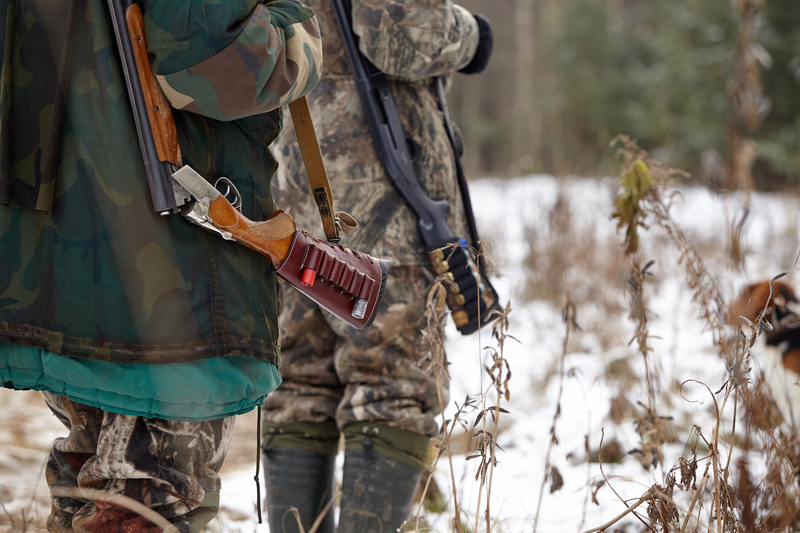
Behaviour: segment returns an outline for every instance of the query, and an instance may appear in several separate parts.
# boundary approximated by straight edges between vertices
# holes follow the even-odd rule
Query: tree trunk
[[[534,157],[537,148],[540,144],[541,131],[537,126],[538,122],[535,111],[537,104],[535,46],[535,5],[538,0],[515,0],[515,28],[516,36],[515,59],[513,78],[513,118],[512,159],[509,170],[514,175],[533,171],[534,167],[538,162]]]
[[[728,84],[728,90],[731,103],[731,117],[728,134],[728,190],[748,190],[753,188],[752,166],[758,153],[758,145],[754,140],[741,137],[744,129],[752,133],[760,125],[763,97],[757,58],[753,51],[757,44],[755,39],[757,18],[766,0],[737,0],[734,5],[740,14],[739,36],[733,73]]]

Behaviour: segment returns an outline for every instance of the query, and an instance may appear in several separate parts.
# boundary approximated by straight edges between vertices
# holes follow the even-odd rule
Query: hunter
[[[7,0],[2,3],[0,102],[0,382],[11,389],[37,389],[70,434],[53,442],[45,477],[54,494],[47,530],[57,532],[155,532],[163,529],[122,505],[108,501],[107,495],[124,495],[152,509],[181,532],[197,532],[217,513],[220,485],[219,473],[233,433],[235,415],[254,409],[280,384],[278,343],[279,283],[267,258],[188,223],[179,216],[160,216],[153,209],[107,0]],[[150,64],[172,105],[183,160],[204,176],[228,177],[241,194],[243,215],[263,221],[276,210],[270,182],[277,165],[268,147],[280,130],[282,106],[312,89],[319,80],[322,56],[318,22],[311,11],[292,0],[188,0],[173,3],[142,1]]]
[[[308,530],[334,495],[334,468],[341,432],[346,443],[338,533],[364,533],[396,531],[407,518],[420,473],[428,468],[431,438],[440,432],[435,417],[441,411],[435,375],[423,361],[426,297],[435,275],[417,229],[417,218],[394,186],[376,155],[330,0],[302,0],[319,18],[325,58],[322,81],[308,96],[339,207],[353,215],[363,227],[345,238],[347,245],[393,262],[378,316],[369,329],[359,331],[347,327],[293,290],[286,289],[281,320],[283,385],[266,399],[263,428],[266,499],[270,531],[290,533],[300,531],[289,507],[297,507],[304,530]],[[493,43],[490,22],[447,0],[351,0],[352,21],[363,54],[388,77],[405,133],[410,137],[416,170],[426,194],[432,199],[447,199],[451,207],[448,224],[457,233],[467,233],[457,181],[454,154],[443,125],[433,78],[458,72],[479,73],[486,67]],[[276,178],[276,197],[288,206],[302,227],[319,227],[315,206],[312,202],[292,124],[288,123],[275,145],[280,166]],[[317,532],[334,533],[334,511],[327,511]],[[442,375],[442,400],[448,403],[447,378]]]

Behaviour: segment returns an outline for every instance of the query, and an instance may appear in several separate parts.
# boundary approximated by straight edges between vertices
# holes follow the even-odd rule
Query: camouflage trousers
[[[80,490],[93,489],[113,494],[121,494],[145,505],[169,521],[182,533],[198,532],[217,513],[220,484],[219,473],[232,438],[235,416],[206,422],[182,422],[116,414],[74,402],[65,397],[43,392],[44,400],[56,416],[69,429],[69,436],[54,441],[46,467],[46,480],[50,488],[75,489],[76,497],[53,497],[50,517],[46,523],[50,532],[135,533],[154,533],[163,531],[149,520],[120,505],[99,499],[84,499]]]
[[[417,266],[393,266],[390,270],[383,298],[375,320],[368,329],[357,330],[346,325],[291,288],[284,286],[284,301],[280,319],[281,333],[281,367],[282,385],[267,397],[263,411],[264,420],[274,425],[299,422],[318,423],[335,420],[340,430],[359,421],[393,427],[421,435],[433,436],[439,431],[434,417],[440,412],[435,374],[424,359],[427,353],[422,337],[426,322],[425,312],[427,291],[434,280],[428,268]],[[446,376],[441,376],[443,400],[448,403],[448,382]]]

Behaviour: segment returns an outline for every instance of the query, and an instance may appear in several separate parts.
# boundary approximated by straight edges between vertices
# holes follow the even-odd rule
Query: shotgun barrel
[[[181,161],[169,161],[160,157],[153,131],[154,125],[149,112],[152,106],[148,106],[145,90],[137,66],[137,55],[134,50],[134,41],[141,45],[146,58],[146,50],[143,39],[139,42],[131,38],[128,22],[129,16],[136,16],[136,11],[141,18],[141,10],[135,0],[108,0],[109,7],[119,50],[129,98],[137,131],[154,208],[155,211],[163,215],[180,212],[179,207],[187,201],[186,196],[177,195],[171,175]],[[173,142],[177,147],[177,136]],[[153,87],[147,87],[151,92]],[[170,112],[167,105],[166,112]]]
[[[357,36],[352,32],[350,5],[348,0],[334,0],[333,4],[343,37],[347,54],[354,72],[356,85],[376,152],[381,163],[395,185],[406,199],[408,204],[418,217],[418,229],[425,245],[429,250],[457,241],[456,235],[446,222],[449,211],[448,200],[433,200],[426,195],[419,183],[409,150],[407,137],[400,122],[394,99],[385,75],[366,60],[358,49]]]

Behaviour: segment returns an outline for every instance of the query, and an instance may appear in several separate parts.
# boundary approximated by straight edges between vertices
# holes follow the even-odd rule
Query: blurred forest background
[[[495,31],[495,54],[486,73],[479,76],[457,76],[449,97],[453,113],[466,138],[465,164],[471,176],[516,176],[531,173],[595,176],[617,173],[620,167],[608,142],[622,132],[630,135],[666,166],[680,167],[692,173],[692,183],[727,189],[777,189],[800,185],[800,0],[459,0],[466,9],[490,17]]]

